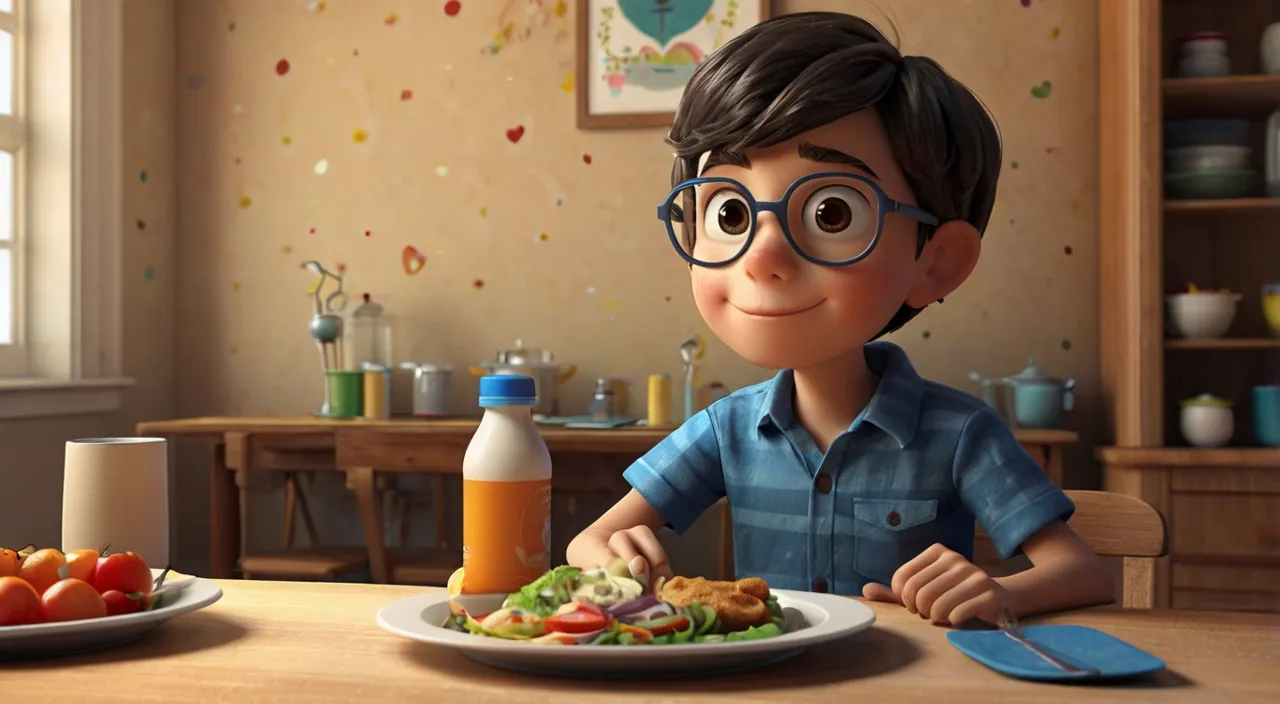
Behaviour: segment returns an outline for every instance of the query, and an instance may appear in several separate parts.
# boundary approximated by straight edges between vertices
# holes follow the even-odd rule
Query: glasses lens
[[[743,249],[754,225],[754,215],[748,198],[731,183],[711,182],[683,188],[675,196],[670,208],[669,223],[684,253],[701,263],[716,264],[727,262],[737,256]]]
[[[792,235],[798,248],[811,257],[826,262],[840,262],[855,258],[867,251],[876,235],[879,220],[877,195],[869,184],[853,178],[832,177],[817,179],[803,183],[791,196],[788,216]]]

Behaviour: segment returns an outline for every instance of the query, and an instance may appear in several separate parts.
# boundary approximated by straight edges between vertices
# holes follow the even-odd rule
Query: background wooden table
[[[446,419],[337,420],[312,417],[207,417],[138,423],[138,435],[204,440],[211,445],[210,484],[210,577],[232,577],[246,537],[241,535],[238,486],[246,486],[249,471],[343,471],[360,507],[367,544],[383,545],[381,510],[376,495],[375,474],[459,474],[466,447],[479,421],[474,418]],[[634,426],[615,429],[570,429],[559,427],[539,428],[553,458],[555,490],[572,494],[588,492],[621,496],[628,489],[621,472],[674,429]],[[1057,484],[1062,485],[1062,446],[1078,441],[1076,433],[1063,430],[1017,430],[1017,439]],[[392,569],[371,550],[370,567],[376,581],[386,582]],[[727,512],[723,513],[721,529],[721,555],[729,544]]]
[[[575,696],[605,696],[616,702],[691,701],[727,704],[797,702],[1029,702],[1274,702],[1280,693],[1280,616],[1142,610],[1092,609],[1044,619],[1049,622],[1078,623],[1102,629],[1164,659],[1170,669],[1148,681],[1122,686],[1077,686],[1023,683],[992,672],[953,649],[945,640],[946,629],[932,626],[895,605],[870,604],[878,616],[875,628],[847,639],[812,648],[797,659],[761,670],[710,678],[632,681],[592,681],[518,675],[480,665],[449,650],[405,640],[380,630],[374,621],[377,610],[391,601],[423,593],[423,588],[374,585],[222,581],[225,597],[209,609],[173,620],[140,643],[101,653],[33,663],[0,663],[0,689],[25,702],[367,702],[565,703]]]

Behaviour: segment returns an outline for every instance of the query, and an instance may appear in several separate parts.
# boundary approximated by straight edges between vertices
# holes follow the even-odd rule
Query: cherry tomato
[[[55,549],[48,548],[35,551],[23,560],[17,576],[29,582],[35,589],[37,593],[42,594],[54,584],[60,580],[59,571],[66,563],[66,559],[62,552]]]
[[[117,590],[110,590],[101,594],[101,596],[106,605],[108,615],[120,615],[139,612],[142,608],[144,598],[140,596],[133,597]]]
[[[69,577],[80,579],[90,584],[95,584],[94,575],[100,555],[97,550],[84,549],[69,552],[65,554]]]
[[[13,550],[5,548],[0,548],[0,577],[17,576],[22,561],[17,552]]]
[[[602,629],[608,624],[608,618],[602,611],[597,608],[574,602],[575,609],[547,617],[544,621],[546,628],[551,631],[574,634],[588,633]]]
[[[59,581],[48,589],[41,598],[41,611],[45,620],[52,622],[70,621],[106,617],[108,608],[102,597],[93,586],[82,580],[74,578],[68,578]]]
[[[127,594],[137,593],[146,596],[152,592],[153,580],[150,569],[144,559],[138,554],[131,552],[122,552],[108,555],[99,559],[96,570],[94,585],[100,593],[112,590],[117,590]]]
[[[27,582],[15,576],[2,576],[0,580],[0,626],[23,625],[37,623],[41,617],[41,600],[35,589]]]

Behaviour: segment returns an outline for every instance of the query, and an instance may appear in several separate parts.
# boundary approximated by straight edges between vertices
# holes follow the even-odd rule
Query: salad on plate
[[[598,646],[657,645],[746,641],[781,636],[785,629],[784,613],[763,579],[751,578],[731,582],[679,577],[657,585],[651,594],[633,577],[622,559],[608,566],[588,571],[566,565],[554,568],[530,584],[507,596],[500,608],[488,614],[470,614],[462,602],[464,598],[450,598],[450,615],[443,627],[477,636],[540,644]]]

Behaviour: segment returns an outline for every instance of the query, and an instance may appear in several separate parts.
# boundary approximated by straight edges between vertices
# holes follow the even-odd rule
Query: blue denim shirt
[[[724,496],[732,508],[735,570],[739,576],[761,576],[774,587],[858,595],[867,581],[889,584],[896,569],[936,542],[972,559],[976,518],[1002,556],[1009,557],[1045,524],[1070,517],[1075,507],[1018,443],[1006,423],[987,405],[972,396],[920,378],[902,349],[884,341],[864,346],[866,362],[880,380],[871,401],[823,454],[793,415],[793,371],[783,370],[770,381],[739,390],[694,416],[627,469],[623,476],[658,511],[673,530],[683,533],[707,509]]]

